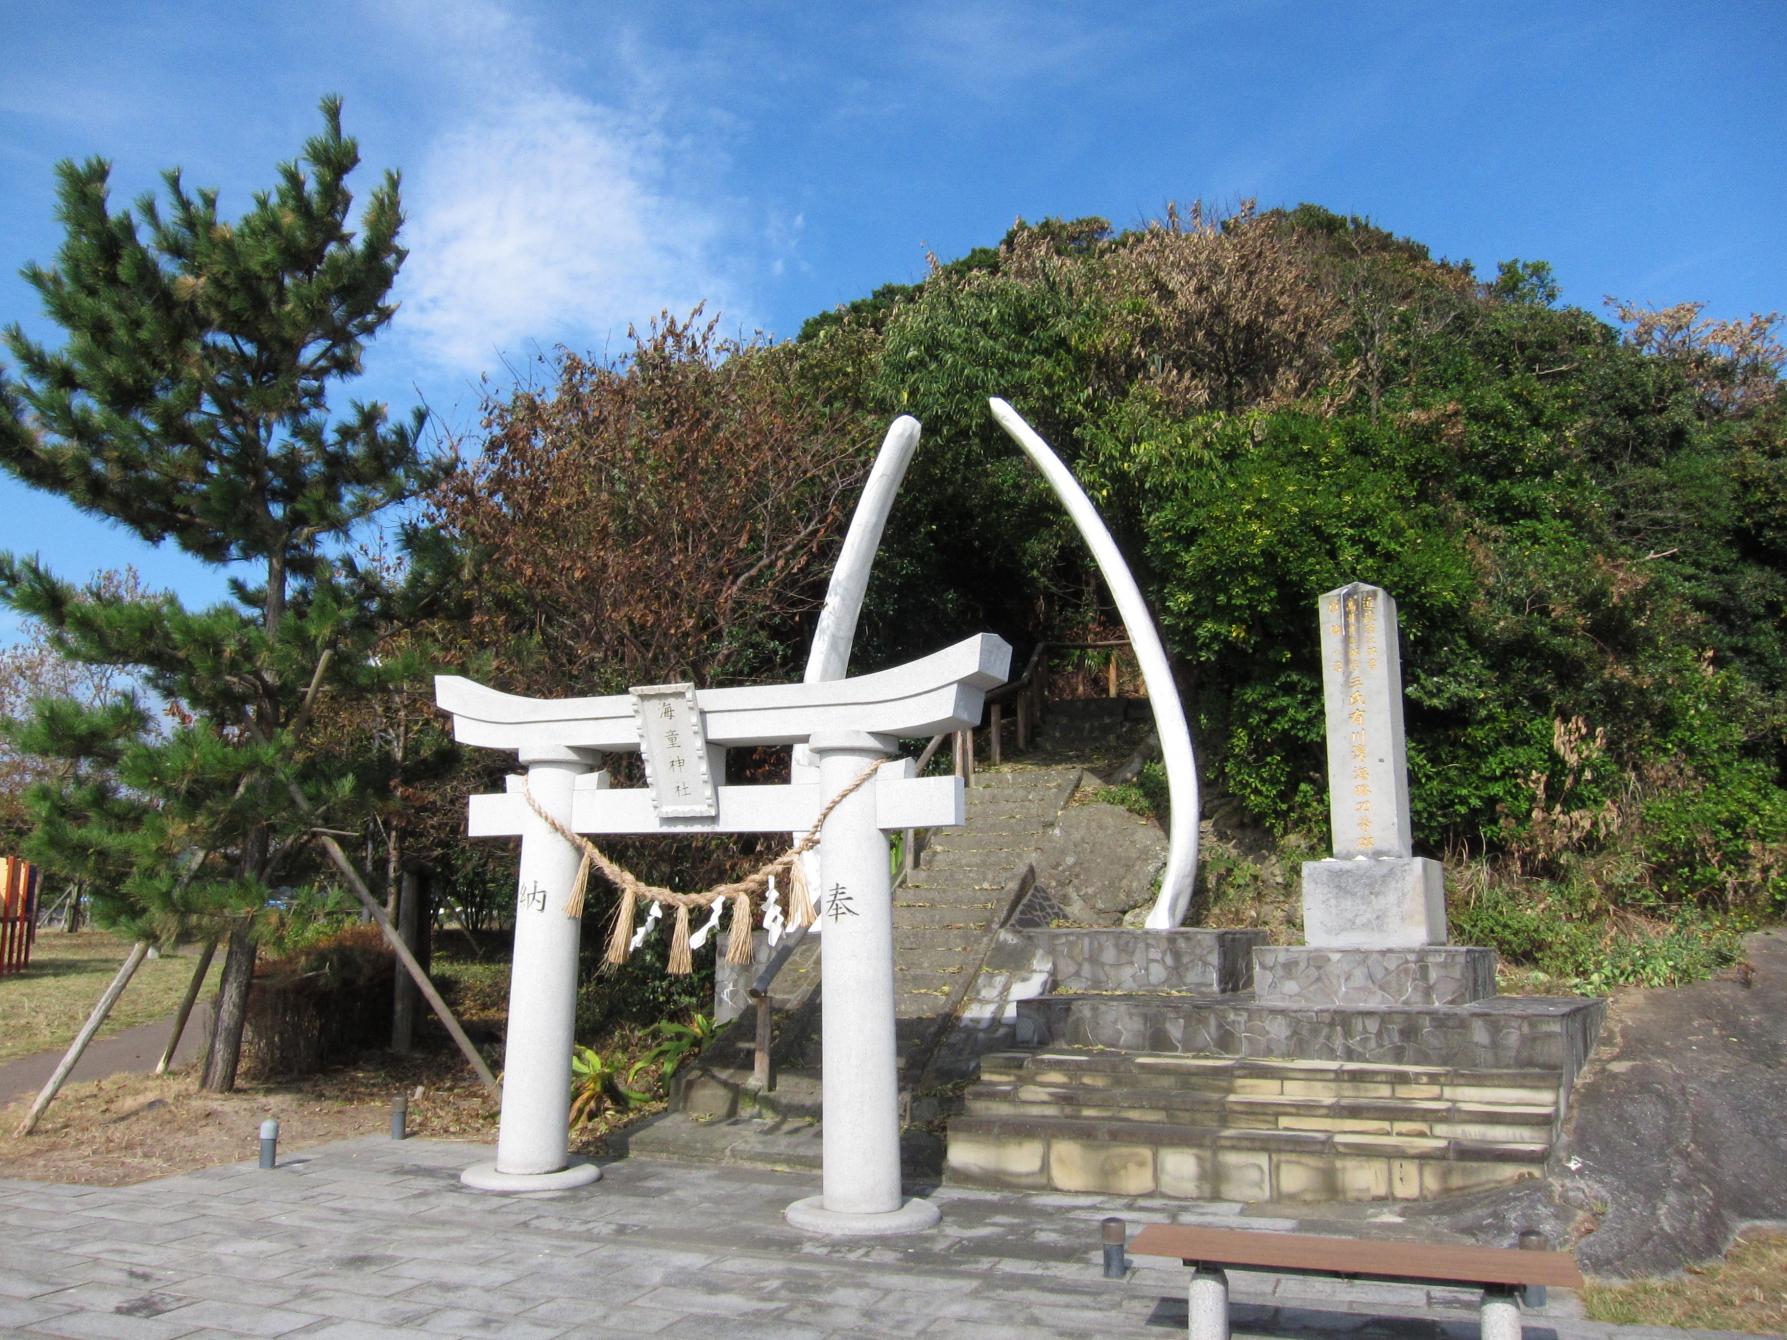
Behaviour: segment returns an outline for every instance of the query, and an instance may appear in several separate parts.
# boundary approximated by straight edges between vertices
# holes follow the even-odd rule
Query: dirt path
[[[159,1059],[173,1025],[171,1018],[136,1027],[91,1042],[70,1077],[70,1083],[89,1081],[121,1073],[149,1074]],[[65,1047],[0,1063],[0,1107],[22,1096],[35,1095],[50,1077],[66,1051]],[[195,1017],[189,1023],[173,1062],[177,1067],[197,1058],[203,1047],[204,1025]]]

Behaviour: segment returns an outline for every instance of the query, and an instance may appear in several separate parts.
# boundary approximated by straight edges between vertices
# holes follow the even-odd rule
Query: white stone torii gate
[[[458,676],[436,677],[437,703],[454,716],[455,738],[466,744],[514,751],[527,774],[510,778],[506,793],[470,798],[470,837],[522,837],[503,1096],[496,1159],[464,1171],[466,1185],[494,1191],[556,1190],[596,1181],[600,1170],[568,1158],[568,1100],[580,926],[565,912],[581,855],[528,806],[522,790],[558,822],[581,834],[785,832],[809,829],[823,807],[878,759],[890,759],[896,738],[927,737],[978,724],[986,691],[1007,681],[1012,648],[999,637],[981,634],[920,660],[871,675],[796,685],[686,690],[706,751],[696,762],[712,780],[710,815],[665,813],[662,788],[611,789],[599,756],[641,750],[641,693],[553,700],[507,695]],[[837,807],[824,824],[818,852],[822,906],[830,923],[820,941],[827,990],[822,1017],[823,1193],[788,1207],[789,1222],[814,1231],[850,1235],[911,1231],[937,1222],[935,1206],[901,1197],[888,830],[961,825],[965,815],[960,778],[915,778],[911,760],[897,760]],[[722,785],[728,746],[803,744],[819,775],[787,785]]]

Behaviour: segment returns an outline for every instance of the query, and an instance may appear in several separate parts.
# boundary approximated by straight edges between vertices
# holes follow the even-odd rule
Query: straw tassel
[[[689,909],[687,903],[678,903],[676,911],[676,917],[667,970],[673,975],[689,975],[692,971],[692,959],[690,947],[690,924]]]
[[[749,895],[742,893],[734,898],[726,960],[729,964],[742,966],[752,962],[752,910]]]
[[[787,921],[791,927],[799,928],[811,925],[817,918],[804,868],[804,861],[797,854],[789,863],[789,910]]]
[[[592,866],[592,850],[589,842],[581,842],[581,859],[572,886],[571,893],[566,906],[566,916],[573,918],[581,918],[584,908],[588,881]]]
[[[636,895],[630,887],[623,889],[621,899],[616,911],[605,956],[606,962],[616,965],[624,963],[628,957],[630,940],[633,934],[636,905]]]

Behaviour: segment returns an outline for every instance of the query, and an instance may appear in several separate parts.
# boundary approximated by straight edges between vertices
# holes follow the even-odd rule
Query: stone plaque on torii
[[[550,700],[507,695],[456,676],[437,677],[437,703],[454,716],[455,738],[466,744],[514,751],[527,774],[510,778],[505,793],[470,798],[470,837],[522,837],[503,1098],[496,1158],[463,1173],[466,1184],[489,1191],[555,1190],[596,1181],[597,1167],[568,1159],[568,1097],[581,922],[567,912],[582,853],[552,827],[590,835],[803,831],[878,760],[886,760],[873,779],[837,803],[823,823],[817,852],[820,889],[830,923],[820,942],[827,992],[822,1025],[823,1193],[789,1207],[789,1221],[817,1231],[844,1233],[904,1232],[936,1222],[934,1206],[901,1196],[888,830],[961,825],[965,802],[960,778],[916,778],[911,760],[893,759],[895,738],[927,737],[977,725],[985,694],[1008,678],[1011,648],[999,637],[981,634],[918,661],[859,678],[715,690],[663,684],[620,695]],[[801,745],[808,766],[788,785],[724,786],[724,753],[729,746]],[[651,775],[648,787],[611,789],[601,755],[641,751],[643,734]],[[702,778],[680,791],[672,775]]]

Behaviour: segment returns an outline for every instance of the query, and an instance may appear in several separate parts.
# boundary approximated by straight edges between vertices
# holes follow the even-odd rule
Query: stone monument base
[[[1309,1007],[1442,1006],[1467,1005],[1495,995],[1496,953],[1489,948],[1432,946],[1413,949],[1347,949],[1263,946],[1253,949],[1253,993],[1258,1003]]]
[[[1139,986],[1114,977],[1130,932],[1007,931],[999,947],[1035,970],[1001,1002],[1013,1018],[984,1036],[1011,1037],[1013,1049],[979,1057],[979,1075],[948,1127],[947,1177],[968,1184],[1069,1192],[1249,1201],[1424,1200],[1542,1176],[1566,1112],[1570,1089],[1600,1029],[1606,1002],[1596,999],[1495,996],[1493,950],[1463,947],[1344,949],[1253,945],[1249,955],[1232,931],[1172,931],[1172,947],[1135,965]],[[1147,970],[1154,961],[1176,964],[1185,975],[1163,987]],[[1246,977],[1211,971],[1235,958]]]
[[[1437,862],[1423,857],[1359,857],[1348,859],[1330,858],[1302,865],[1302,889],[1305,941],[1311,948],[1383,949],[1443,946],[1447,938],[1442,866]]]

